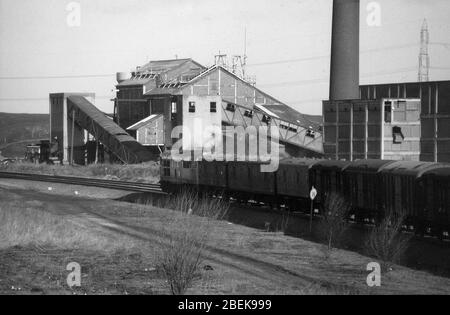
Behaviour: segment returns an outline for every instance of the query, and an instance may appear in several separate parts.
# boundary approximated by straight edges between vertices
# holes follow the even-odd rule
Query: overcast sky
[[[257,86],[300,111],[309,114],[321,114],[321,100],[328,98],[329,63],[332,0],[78,0],[81,7],[81,23],[79,27],[70,27],[67,22],[69,0],[0,0],[0,112],[48,113],[48,94],[52,92],[96,92],[97,106],[107,112],[112,112],[112,104],[109,100],[114,97],[115,72],[127,71],[150,60],[180,58],[192,58],[205,65],[212,65],[216,53],[242,54],[244,50],[244,29],[247,28],[248,73],[257,77]],[[361,0],[361,83],[417,81],[417,76],[420,30],[425,17],[428,21],[430,36],[431,80],[450,80],[450,0],[378,0],[381,10],[381,26],[369,26],[366,21],[368,0]],[[72,76],[72,78],[45,78],[50,77]]]

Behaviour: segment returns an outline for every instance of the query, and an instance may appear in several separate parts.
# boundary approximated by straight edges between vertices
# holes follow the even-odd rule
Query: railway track
[[[0,172],[0,178],[16,179],[45,182],[67,184],[114,189],[143,193],[164,194],[159,184],[138,183],[132,182],[87,178],[67,176],[60,176],[48,175],[34,174],[10,172]]]

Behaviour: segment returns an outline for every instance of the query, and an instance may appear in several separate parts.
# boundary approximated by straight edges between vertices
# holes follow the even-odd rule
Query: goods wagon
[[[442,165],[437,163],[406,161],[397,161],[385,166],[380,172],[380,177],[381,183],[380,188],[381,192],[380,199],[383,205],[382,209],[386,212],[402,212],[410,218],[418,218],[423,217],[423,211],[421,198],[423,197],[419,185],[422,175],[428,171],[431,171],[442,167]]]
[[[419,212],[417,220],[420,234],[428,233],[439,237],[443,237],[446,231],[448,237],[448,232],[450,232],[450,164],[439,168],[435,168],[424,172],[419,183],[420,196],[418,205],[419,209],[423,209],[423,212]]]
[[[366,220],[375,220],[379,221],[381,218],[380,213],[382,213],[381,191],[380,189],[381,185],[379,173],[382,168],[393,163],[393,161],[377,160],[358,160],[347,166],[343,172],[343,187],[342,194],[346,197],[347,201],[351,203],[352,207],[351,215],[353,215],[355,220],[359,222]]]
[[[325,200],[327,195],[334,192],[334,193],[343,194],[343,171],[352,163],[344,161],[322,160],[312,165],[310,175],[310,184],[316,188],[318,192],[318,195],[315,202],[322,204]]]
[[[310,199],[309,201],[309,196],[311,188],[309,174],[312,166],[319,161],[311,159],[285,159],[280,162],[279,168],[276,174],[276,183],[278,198],[285,204],[286,208],[296,211],[309,209]]]

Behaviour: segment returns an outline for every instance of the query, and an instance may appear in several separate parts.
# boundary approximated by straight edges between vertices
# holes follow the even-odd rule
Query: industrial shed
[[[136,134],[136,138],[139,143],[145,146],[157,147],[160,151],[164,144],[164,119],[163,115],[154,114],[150,116],[131,126],[127,128],[127,131],[134,131]]]

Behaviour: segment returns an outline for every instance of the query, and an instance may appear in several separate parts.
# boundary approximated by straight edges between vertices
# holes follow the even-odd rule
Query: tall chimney
[[[332,38],[331,64],[330,87],[330,100],[341,100],[360,99],[359,86],[359,46],[360,0],[333,0],[333,7]]]

